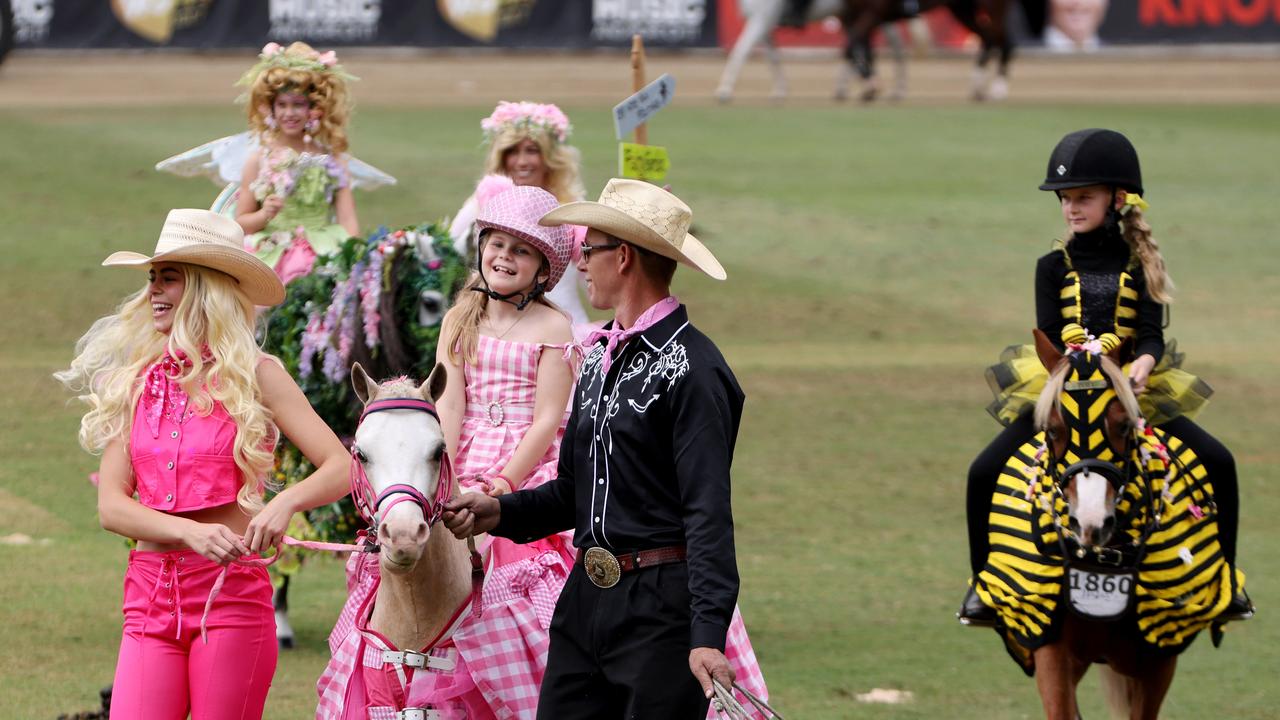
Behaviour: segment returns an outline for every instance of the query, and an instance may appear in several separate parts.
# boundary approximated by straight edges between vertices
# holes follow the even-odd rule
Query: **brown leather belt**
[[[597,587],[610,588],[617,584],[622,573],[642,568],[684,561],[688,555],[685,546],[669,546],[661,548],[629,552],[616,556],[603,548],[593,547],[585,550],[579,549],[577,555],[578,561],[582,563],[588,577]]]

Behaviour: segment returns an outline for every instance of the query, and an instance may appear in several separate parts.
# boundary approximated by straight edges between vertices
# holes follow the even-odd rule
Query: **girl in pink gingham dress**
[[[511,187],[489,195],[478,213],[479,242],[476,269],[444,320],[436,358],[447,368],[448,385],[436,404],[455,476],[463,492],[484,492],[495,496],[542,484],[554,478],[573,380],[568,351],[573,339],[569,318],[544,296],[562,277],[573,255],[573,233],[566,227],[542,227],[537,220],[559,204],[553,195],[535,186]],[[443,718],[534,718],[549,647],[548,631],[555,604],[574,561],[571,535],[566,533],[519,545],[502,538],[476,537],[486,571],[477,613],[468,613],[434,648],[455,648],[457,665],[441,695],[467,702],[464,711],[447,702],[432,705]],[[349,719],[361,700],[352,696],[353,678],[367,653],[357,650],[360,633],[356,618],[377,586],[378,563],[371,554],[354,555],[348,564],[348,600],[330,638],[332,658],[318,684],[317,720]]]

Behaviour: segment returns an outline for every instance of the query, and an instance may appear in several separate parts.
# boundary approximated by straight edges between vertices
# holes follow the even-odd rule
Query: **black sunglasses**
[[[596,245],[591,245],[585,242],[580,246],[581,254],[584,260],[589,260],[591,252],[599,250],[611,250],[619,248],[624,243],[611,243]]]

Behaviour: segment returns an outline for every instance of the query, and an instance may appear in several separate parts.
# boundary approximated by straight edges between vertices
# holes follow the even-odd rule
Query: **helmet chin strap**
[[[1115,206],[1117,197],[1116,192],[1116,188],[1112,185],[1110,200],[1103,223],[1103,227],[1109,234],[1114,233],[1119,233],[1122,216]]]
[[[506,294],[498,293],[489,287],[482,270],[481,277],[484,287],[474,287],[469,289],[484,294],[494,300],[509,303],[515,305],[517,311],[521,311],[543,293],[544,282],[538,280],[528,294],[517,291]],[[511,299],[517,296],[521,298],[518,303]]]
[[[536,279],[534,284],[528,293],[517,291],[505,294],[499,293],[491,289],[485,275],[483,264],[483,241],[477,248],[477,267],[483,286],[470,288],[472,290],[484,294],[492,300],[510,303],[515,306],[517,311],[522,311],[532,302],[545,293],[545,282],[540,279]],[[519,303],[511,299],[520,296]]]

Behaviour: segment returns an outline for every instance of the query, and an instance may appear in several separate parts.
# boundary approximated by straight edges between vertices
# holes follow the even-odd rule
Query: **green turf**
[[[1243,499],[1240,559],[1263,614],[1231,631],[1223,650],[1198,641],[1182,658],[1164,718],[1274,718],[1280,633],[1275,622],[1277,525],[1277,469],[1274,355],[1280,348],[1275,199],[1276,109],[1265,107],[1077,107],[683,108],[676,105],[652,123],[651,139],[670,148],[674,189],[695,208],[696,231],[725,263],[731,279],[722,285],[681,271],[675,284],[699,326],[721,344],[749,396],[735,465],[735,500],[743,610],[776,704],[792,718],[1032,718],[1041,715],[1034,685],[1009,661],[993,633],[959,628],[952,618],[967,575],[962,497],[966,464],[998,428],[981,410],[988,398],[980,370],[1006,344],[1025,341],[1032,321],[1031,269],[1062,225],[1051,196],[1035,191],[1050,147],[1064,131],[1101,124],[1127,132],[1142,153],[1152,220],[1179,289],[1172,331],[1189,354],[1188,367],[1211,381],[1219,394],[1200,420],[1237,453]],[[168,208],[208,205],[217,189],[204,180],[179,180],[153,172],[154,161],[239,127],[231,107],[32,111],[0,111],[0,219],[0,363],[0,534],[26,533],[38,544],[0,547],[0,613],[8,639],[0,652],[0,717],[39,718],[90,708],[113,672],[125,544],[98,528],[87,474],[95,463],[74,444],[78,413],[48,375],[70,360],[74,338],[139,282],[140,276],[96,267],[111,249],[149,250]],[[425,111],[365,106],[354,120],[355,153],[400,178],[398,187],[357,196],[362,225],[403,224],[448,215],[466,198],[481,161],[477,122],[489,108]],[[323,562],[305,571],[292,598],[300,648],[283,656],[268,706],[268,718],[307,718],[314,707],[314,681],[327,657],[323,640],[342,600],[341,568]],[[570,107],[592,195],[613,171],[616,150],[606,109]],[[854,697],[875,687],[911,690],[917,699],[907,706],[870,706]],[[1081,691],[1087,718],[1103,716],[1093,680]]]

